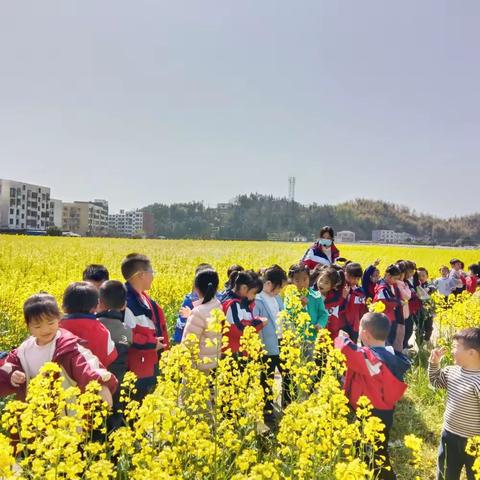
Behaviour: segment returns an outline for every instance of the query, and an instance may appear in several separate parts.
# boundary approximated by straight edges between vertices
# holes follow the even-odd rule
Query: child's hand
[[[157,337],[157,342],[155,350],[158,351],[162,349],[164,349],[168,346],[164,343],[163,344],[164,337]]]
[[[348,284],[346,284],[343,289],[342,294],[342,296],[345,300],[347,298],[350,292],[351,288]]]
[[[17,387],[18,387],[26,382],[26,376],[24,372],[20,371],[16,371],[12,373],[11,378],[11,382],[12,386]]]
[[[350,338],[348,333],[343,330],[340,330],[338,333],[338,337],[342,338],[343,339],[348,339]]]
[[[443,357],[447,352],[447,349],[444,347],[439,347],[441,348],[436,348],[432,350],[429,358],[429,362],[433,364],[438,365]]]
[[[190,315],[192,310],[188,307],[181,307],[179,311],[180,316],[184,318],[188,318]]]
[[[308,302],[308,298],[303,296],[301,298],[301,302],[303,307],[306,307]]]
[[[373,266],[376,267],[381,263],[381,259],[379,258],[378,258],[374,261]]]
[[[269,320],[268,319],[267,317],[260,317],[259,320],[265,325],[267,324]]]

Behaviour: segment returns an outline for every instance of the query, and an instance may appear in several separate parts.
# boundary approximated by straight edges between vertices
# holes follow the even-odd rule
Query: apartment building
[[[64,202],[62,209],[62,228],[64,231],[71,232],[84,236],[88,236],[103,235],[107,233],[108,227],[108,202],[104,200],[96,200],[92,201],[84,201]]]
[[[109,231],[122,236],[132,236],[141,232],[145,232],[144,223],[144,212],[138,209],[130,211],[120,210],[119,213],[108,215],[108,223]]]
[[[6,179],[0,179],[0,229],[17,230],[22,230],[45,231],[49,225],[50,219],[50,188],[38,185]]]

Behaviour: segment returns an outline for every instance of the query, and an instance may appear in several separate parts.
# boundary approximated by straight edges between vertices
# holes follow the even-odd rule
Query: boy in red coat
[[[363,316],[368,310],[366,306],[366,296],[359,284],[363,275],[363,270],[360,264],[351,262],[346,265],[345,270],[345,287],[347,295],[345,303],[345,307],[341,314],[344,320],[345,328],[348,332],[352,340],[356,342],[358,338],[359,332],[360,321]]]
[[[335,342],[335,346],[340,349],[345,356],[347,368],[344,387],[351,406],[355,411],[359,397],[364,396],[369,399],[374,408],[372,414],[382,420],[385,426],[385,439],[380,446],[377,454],[385,457],[385,462],[380,470],[378,478],[388,480],[397,478],[391,467],[388,452],[388,441],[393,422],[393,417],[395,405],[402,397],[407,387],[403,379],[406,372],[410,366],[409,360],[402,354],[394,351],[392,347],[387,347],[386,342],[390,329],[390,323],[385,314],[369,312],[362,317],[359,336],[364,346],[360,347],[351,341],[345,332],[340,332]]]
[[[150,289],[153,281],[154,273],[150,260],[143,254],[131,253],[122,261],[121,270],[126,281],[127,295],[127,307],[125,311],[124,324],[132,330],[132,344],[128,353],[128,369],[137,375],[137,392],[136,399],[141,400],[155,388],[159,371],[159,361],[161,353],[169,348],[169,338],[164,314],[162,308],[146,293]]]
[[[61,315],[54,297],[47,294],[38,294],[30,297],[24,304],[24,317],[31,336],[16,349],[9,353],[0,369],[0,396],[15,394],[20,401],[25,399],[30,380],[37,375],[46,362],[54,362],[60,365],[64,388],[76,385],[83,391],[88,383],[93,380],[98,381],[101,386],[100,396],[111,406],[112,402],[112,395],[117,388],[117,381],[114,375],[107,371],[92,352],[83,346],[81,340],[70,332],[58,327]]]
[[[95,313],[98,305],[99,296],[97,288],[89,282],[76,282],[69,285],[64,293],[63,300],[63,309],[66,314],[60,323],[60,327],[69,331],[86,342],[86,346],[100,361],[107,368],[117,357],[117,352],[108,330],[96,317]]]

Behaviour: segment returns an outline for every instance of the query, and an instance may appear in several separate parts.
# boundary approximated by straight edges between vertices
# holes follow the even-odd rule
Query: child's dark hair
[[[362,278],[363,274],[363,270],[361,265],[358,263],[350,262],[352,263],[348,263],[345,267],[345,273],[352,277],[357,278]]]
[[[23,307],[24,317],[28,326],[34,319],[48,318],[55,318],[59,319],[61,315],[56,299],[52,295],[44,293],[40,293],[31,296],[26,300]]]
[[[344,272],[341,268],[331,265],[321,270],[318,277],[317,281],[317,285],[322,277],[326,276],[331,284],[333,289],[337,290],[344,286],[345,280],[345,276]]]
[[[361,322],[361,327],[369,332],[375,340],[382,341],[386,341],[390,332],[391,327],[390,322],[388,318],[385,314],[381,313],[372,312],[368,312],[362,317]]]
[[[333,241],[334,237],[334,229],[330,226],[325,226],[321,228],[319,235],[320,239],[326,233],[328,233]]]
[[[142,271],[146,271],[151,267],[151,263],[148,257],[142,254],[135,253],[131,253],[125,257],[121,265],[121,271],[123,276],[127,281],[131,279],[136,273]]]
[[[97,289],[91,284],[87,282],[74,282],[67,287],[64,293],[63,300],[63,310],[68,314],[76,313],[89,314],[92,310],[96,308],[98,304],[99,296]]]
[[[251,271],[242,271],[235,271],[231,274],[230,279],[231,289],[238,290],[242,285],[246,285],[249,290],[255,287],[258,276],[258,274],[256,279],[252,274],[255,273]]]
[[[428,277],[429,273],[428,270],[424,267],[418,267],[417,272],[424,272]]]
[[[392,264],[393,265],[390,265],[386,268],[385,273],[390,275],[393,276],[400,276],[402,272],[401,272],[400,268],[396,265]]]
[[[406,261],[402,260],[399,260],[396,265],[398,268],[400,272],[400,274],[404,274],[406,273],[408,269],[408,265]]]
[[[276,264],[272,266],[265,269],[262,274],[263,282],[267,282],[267,281],[271,282],[272,286],[276,288],[282,287],[287,280],[287,274],[280,266]]]
[[[479,276],[480,274],[480,265],[478,264],[471,264],[468,268],[475,276]]]
[[[196,274],[194,282],[194,286],[199,292],[203,298],[202,304],[208,303],[210,301],[214,298],[218,289],[219,281],[219,277],[217,272],[211,268],[203,268]]]
[[[308,276],[310,276],[310,271],[308,267],[302,262],[296,264],[294,264],[290,266],[288,273],[288,278],[292,280],[294,276],[304,273]]]
[[[457,258],[454,258],[450,260],[450,265],[452,266],[457,263],[461,263],[459,264],[463,263]]]
[[[207,263],[201,263],[197,265],[195,269],[195,275],[196,275],[202,270],[208,269],[210,270],[214,270],[212,266],[213,265],[211,265]]]
[[[89,264],[83,272],[83,280],[86,281],[103,282],[109,280],[109,274],[108,270],[104,265],[98,264]]]
[[[263,282],[261,276],[256,272],[252,270],[248,270],[247,273],[251,276],[252,280],[251,287],[250,285],[249,290],[254,289],[255,289],[257,294],[263,291]]]
[[[225,284],[225,288],[229,289],[233,289],[234,285],[233,281],[236,277],[236,273],[237,274],[244,271],[243,267],[237,264],[230,266],[227,270],[227,276],[228,280]]]
[[[100,286],[99,291],[99,298],[108,310],[123,310],[125,307],[127,291],[125,286],[122,282],[115,280],[110,280],[105,282]]]
[[[453,340],[459,341],[460,340],[467,349],[473,349],[480,353],[480,328],[475,327],[471,327],[458,332],[453,336]]]

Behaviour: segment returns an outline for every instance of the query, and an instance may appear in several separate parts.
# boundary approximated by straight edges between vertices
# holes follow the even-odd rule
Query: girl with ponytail
[[[193,302],[193,308],[189,313],[183,334],[182,342],[187,344],[195,340],[199,342],[199,357],[197,367],[199,370],[206,371],[216,368],[222,345],[222,332],[217,333],[209,328],[212,320],[211,312],[215,309],[221,309],[222,305],[216,297],[219,284],[219,278],[217,272],[212,269],[204,269],[196,273],[194,284],[194,290],[199,299]]]

